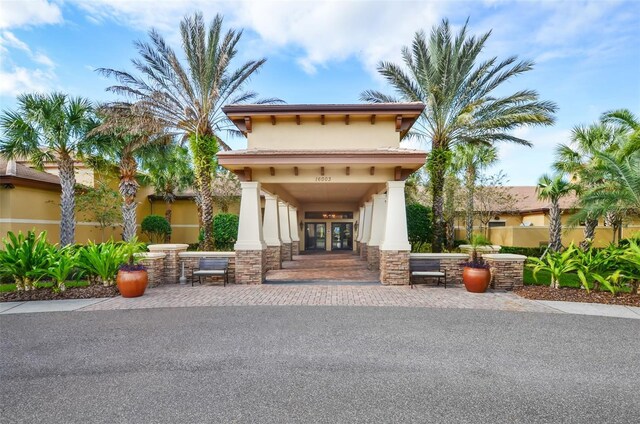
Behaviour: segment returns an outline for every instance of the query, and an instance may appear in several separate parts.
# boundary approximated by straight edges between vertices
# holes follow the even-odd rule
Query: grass
[[[78,287],[85,287],[89,285],[89,281],[67,281],[65,285],[67,288]],[[0,284],[0,292],[12,292],[16,290],[16,286],[15,283],[10,283],[8,284]],[[41,282],[35,284],[37,288],[51,288],[54,282]]]

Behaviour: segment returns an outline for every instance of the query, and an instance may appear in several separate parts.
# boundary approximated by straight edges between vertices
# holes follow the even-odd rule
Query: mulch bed
[[[640,295],[628,293],[621,293],[617,296],[613,296],[610,292],[592,291],[588,294],[585,290],[572,288],[568,288],[552,289],[547,286],[532,286],[516,287],[513,292],[524,298],[536,300],[562,301],[591,303],[595,303],[619,305],[632,306],[640,306]]]
[[[26,301],[41,300],[79,299],[97,298],[114,297],[120,294],[116,286],[111,286],[107,287],[100,285],[92,285],[85,287],[77,287],[67,288],[65,292],[59,293],[55,293],[49,288],[44,288],[28,291],[22,291],[4,292],[0,293],[0,302]]]

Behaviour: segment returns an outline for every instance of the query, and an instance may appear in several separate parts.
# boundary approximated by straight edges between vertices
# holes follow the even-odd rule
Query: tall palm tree
[[[466,191],[466,216],[465,223],[467,240],[471,241],[473,234],[475,189],[478,176],[478,172],[497,162],[498,159],[497,148],[481,144],[461,144],[456,146],[453,152],[453,167],[456,172],[463,172]]]
[[[640,150],[640,119],[627,109],[619,109],[603,113],[601,120],[602,122],[611,124],[615,126],[624,133],[625,144],[621,152],[622,155],[629,155]]]
[[[172,220],[172,205],[175,201],[177,192],[183,191],[193,185],[194,180],[193,171],[190,165],[190,158],[187,149],[176,145],[169,145],[163,148],[156,149],[144,157],[142,162],[142,166],[145,172],[145,182],[153,186],[157,194],[161,196],[165,203],[165,217],[170,225]],[[165,237],[165,243],[170,242],[170,234]]]
[[[577,186],[567,180],[561,175],[551,176],[544,174],[538,180],[536,188],[537,195],[539,199],[551,202],[549,213],[550,218],[549,231],[549,248],[553,251],[558,251],[562,249],[562,244],[561,239],[562,233],[561,210],[559,202],[561,198],[579,190]]]
[[[139,75],[112,69],[99,69],[104,74],[114,78],[120,83],[107,90],[126,96],[164,125],[166,131],[180,134],[188,142],[194,164],[196,195],[204,238],[201,248],[208,250],[213,249],[213,206],[211,192],[211,183],[215,168],[215,156],[219,148],[229,151],[229,147],[221,138],[222,133],[236,133],[235,128],[220,109],[226,104],[247,102],[266,103],[277,103],[277,99],[256,100],[257,93],[243,90],[251,76],[261,68],[267,59],[249,60],[233,70],[231,64],[237,53],[237,46],[243,31],[230,30],[222,34],[223,17],[218,14],[207,29],[201,12],[184,18],[180,25],[182,48],[185,60],[181,61],[176,53],[156,30],[149,31],[150,42],[138,41],[135,45],[141,58],[132,61]]]
[[[75,242],[75,176],[74,161],[90,142],[88,134],[95,122],[92,103],[88,100],[80,97],[70,97],[61,93],[49,94],[23,94],[17,97],[18,106],[16,110],[5,110],[0,117],[0,124],[3,134],[0,144],[0,154],[8,159],[28,159],[37,169],[43,169],[44,162],[56,162],[61,184],[61,202],[60,243],[64,246]]]
[[[494,94],[495,90],[511,79],[532,69],[534,64],[529,61],[518,61],[514,56],[501,61],[495,57],[482,61],[479,57],[491,32],[476,37],[468,34],[466,22],[457,35],[452,34],[448,20],[433,28],[429,38],[422,32],[416,32],[411,48],[403,47],[402,54],[406,72],[401,65],[382,61],[378,66],[378,70],[399,94],[399,99],[374,90],[364,91],[361,96],[362,100],[375,103],[404,101],[425,103],[425,110],[408,135],[430,142],[429,170],[432,187],[434,221],[433,252],[441,252],[444,226],[443,209],[443,191],[445,174],[449,163],[451,149],[455,144],[478,143],[490,145],[502,141],[531,146],[530,142],[512,134],[512,130],[522,126],[552,124],[557,106],[552,102],[539,100],[537,92],[530,90],[521,90],[509,95],[501,96]]]
[[[556,150],[556,157],[553,166],[556,171],[570,175],[573,182],[581,187],[581,191],[587,191],[604,182],[605,175],[596,170],[600,162],[595,153],[601,151],[613,152],[620,149],[620,139],[621,131],[604,122],[599,122],[586,126],[577,126],[572,131],[571,144],[559,144]],[[585,222],[584,239],[580,244],[582,249],[589,248],[595,236],[595,232],[600,216],[591,212],[577,220],[577,214],[570,219],[570,224],[578,224],[581,220]]]

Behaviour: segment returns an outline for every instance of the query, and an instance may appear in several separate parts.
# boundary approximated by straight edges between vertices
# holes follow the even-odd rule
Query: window
[[[305,219],[353,219],[353,212],[317,212],[305,212]]]
[[[489,228],[500,227],[505,227],[506,225],[506,221],[490,221],[488,224]]]

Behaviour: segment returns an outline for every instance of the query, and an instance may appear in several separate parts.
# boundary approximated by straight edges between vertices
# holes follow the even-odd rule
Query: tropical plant
[[[167,237],[171,235],[172,230],[171,226],[165,217],[158,215],[147,215],[143,220],[141,224],[141,229],[144,234],[154,243],[160,243],[164,241]]]
[[[562,275],[568,273],[577,271],[580,267],[580,262],[576,255],[577,250],[573,243],[563,251],[550,251],[541,259],[533,257],[528,258],[527,266],[533,269],[533,277],[537,282],[537,273],[541,271],[545,271],[549,273],[551,277],[551,282],[550,287],[555,289],[559,288],[559,282]]]
[[[431,221],[431,210],[426,206],[416,203],[406,205],[406,215],[407,223],[408,239],[411,245],[411,251],[416,252],[421,251],[423,245],[431,240],[431,234],[432,230]]]
[[[140,257],[136,254],[146,251],[146,247],[145,243],[139,242],[136,237],[120,244],[120,249],[121,247],[126,262],[120,265],[119,270],[132,271],[145,270],[146,268],[142,265],[138,264]]]
[[[491,245],[491,241],[482,235],[480,234],[474,234],[471,238],[470,242],[471,250],[471,260],[463,265],[463,266],[474,268],[488,268],[488,266],[482,258],[478,256],[478,251],[482,246],[486,246]]]
[[[222,34],[223,17],[218,14],[207,29],[201,12],[184,18],[180,25],[183,53],[187,61],[181,62],[176,53],[156,30],[152,29],[149,33],[150,42],[139,41],[135,44],[141,59],[134,59],[133,64],[140,75],[112,69],[100,69],[102,73],[117,80],[120,84],[108,88],[113,92],[124,95],[133,100],[137,107],[152,115],[168,131],[180,134],[188,142],[193,159],[200,225],[204,232],[204,239],[201,248],[209,251],[213,246],[213,209],[211,183],[215,168],[215,156],[219,147],[229,151],[229,147],[221,138],[222,131],[235,132],[235,128],[221,110],[222,106],[228,103],[242,103],[246,102],[273,103],[277,99],[256,100],[256,93],[243,90],[252,75],[262,67],[266,59],[248,61],[235,70],[230,66],[237,54],[237,46],[243,31],[230,30]]]
[[[598,291],[600,283],[613,292],[612,287],[607,277],[615,271],[616,259],[615,253],[610,249],[599,249],[587,248],[589,249],[576,250],[575,255],[578,265],[576,272],[582,284],[582,286],[589,294],[589,283],[593,282],[594,290]]]
[[[185,190],[193,185],[194,179],[193,170],[191,167],[189,154],[187,149],[176,145],[170,145],[155,150],[143,158],[142,166],[145,172],[144,178],[144,182],[153,186],[157,195],[161,196],[165,203],[165,218],[170,225],[172,217],[172,206],[176,199],[177,193]],[[170,233],[167,233],[164,242],[170,242]]]
[[[549,209],[549,217],[550,221],[549,228],[549,249],[558,252],[562,247],[562,233],[561,210],[559,201],[563,197],[567,196],[573,192],[579,192],[579,187],[568,181],[561,175],[550,176],[544,173],[539,179],[536,186],[537,195],[539,199],[551,202]]]
[[[83,215],[90,221],[97,222],[100,230],[101,237],[100,241],[104,241],[106,228],[110,227],[115,228],[122,218],[121,209],[122,202],[118,192],[114,190],[104,181],[97,181],[94,188],[88,187],[83,187],[78,190],[76,205],[78,213]]]
[[[498,160],[497,148],[493,146],[489,146],[481,144],[461,144],[456,146],[453,151],[452,164],[455,170],[464,174],[464,182],[466,193],[466,217],[465,221],[466,235],[467,239],[471,240],[473,233],[473,227],[475,216],[475,209],[474,205],[476,185],[480,171],[493,164]]]
[[[627,109],[619,109],[603,113],[601,120],[602,122],[611,124],[624,133],[625,142],[620,151],[620,156],[628,156],[636,152],[640,151],[640,119]]]
[[[66,291],[66,282],[75,272],[77,277],[77,271],[79,251],[73,246],[67,246],[55,251],[54,251],[50,258],[50,262],[48,267],[46,270],[46,274],[53,279],[54,284],[52,290],[57,293]]]
[[[12,232],[7,232],[7,237],[3,239],[4,249],[0,251],[0,274],[11,276],[15,280],[17,290],[29,291],[35,289],[35,283],[45,276],[49,267],[49,261],[56,248],[47,241],[47,232],[42,232],[37,235],[34,231],[28,231],[25,236],[21,231],[16,234]]]
[[[36,168],[41,170],[46,162],[56,162],[61,186],[61,200],[60,243],[64,246],[74,242],[75,230],[75,175],[74,162],[90,142],[87,135],[95,123],[92,105],[89,100],[79,97],[72,97],[59,93],[49,94],[20,94],[17,99],[18,106],[16,110],[5,110],[0,117],[0,125],[3,135],[0,141],[0,155],[8,159],[29,160]]]
[[[110,286],[115,284],[115,279],[119,268],[128,258],[127,253],[123,248],[123,244],[115,243],[112,239],[104,243],[96,244],[90,240],[87,244],[79,249],[79,267],[88,275],[91,282],[97,283],[101,283],[105,286]]]
[[[233,246],[237,239],[238,235],[238,231],[239,219],[238,215],[226,213],[218,213],[214,219],[214,229],[213,231],[215,239],[215,246],[216,250],[233,250]]]
[[[364,91],[360,97],[365,101],[377,103],[402,101],[422,102],[427,106],[420,118],[413,126],[407,136],[430,141],[431,147],[428,166],[432,188],[434,220],[433,251],[441,252],[444,233],[443,192],[451,148],[458,144],[491,144],[504,141],[531,146],[529,141],[513,135],[512,130],[522,126],[552,124],[557,107],[553,102],[540,101],[537,92],[530,90],[521,90],[506,96],[495,95],[495,91],[513,78],[532,69],[534,64],[529,61],[517,61],[516,56],[500,61],[495,57],[480,61],[480,55],[491,32],[475,37],[468,34],[467,21],[456,35],[452,34],[449,22],[445,19],[441,24],[434,27],[428,40],[424,32],[416,33],[411,48],[403,47],[402,54],[406,71],[399,65],[388,62],[381,62],[377,69],[399,93],[400,99],[372,90]]]
[[[623,272],[628,279],[633,293],[640,294],[640,238],[635,240],[631,239],[630,238],[628,246],[619,257],[620,261],[626,265]]]

